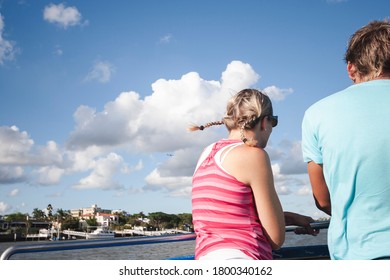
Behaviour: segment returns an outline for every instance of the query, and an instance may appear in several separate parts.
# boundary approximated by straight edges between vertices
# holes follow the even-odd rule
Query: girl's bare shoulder
[[[256,147],[252,147],[245,145],[240,145],[235,148],[229,153],[228,157],[235,162],[244,166],[248,165],[267,164],[271,161],[270,160],[269,157],[267,153],[264,149]]]

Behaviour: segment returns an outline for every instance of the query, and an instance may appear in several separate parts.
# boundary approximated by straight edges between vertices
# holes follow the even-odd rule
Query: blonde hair
[[[348,48],[344,56],[345,61],[354,64],[360,77],[365,81],[377,78],[382,74],[390,72],[390,25],[387,19],[383,21],[373,21],[356,31],[351,37],[348,43]]]
[[[246,144],[250,146],[255,146],[258,142],[252,138],[248,140],[245,136],[245,130],[253,129],[255,126],[262,118],[273,114],[272,104],[270,99],[267,95],[256,89],[244,89],[239,92],[228,101],[225,115],[221,121],[216,121],[207,123],[204,125],[192,125],[187,129],[190,131],[204,130],[206,128],[216,125],[225,125],[229,132],[234,129],[240,129],[241,135],[241,140]]]

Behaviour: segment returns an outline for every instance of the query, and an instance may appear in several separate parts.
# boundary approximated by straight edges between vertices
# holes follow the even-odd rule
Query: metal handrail
[[[310,223],[310,227],[313,229],[327,229],[329,226],[330,221],[316,221],[318,222],[314,222]],[[295,226],[286,226],[286,232],[294,231],[294,230],[302,228],[303,227]]]
[[[87,240],[71,241],[63,242],[59,241],[41,244],[16,245],[8,248],[1,254],[0,260],[9,260],[12,255],[22,253],[32,253],[39,252],[60,251],[67,250],[88,249],[121,246],[138,245],[158,243],[174,242],[191,240],[195,240],[195,233],[191,233],[187,234],[181,234],[147,237],[125,237],[116,239],[104,240]]]
[[[18,245],[12,246],[5,250],[0,257],[0,260],[9,260],[12,255],[22,253],[48,252],[53,251],[73,250],[82,249],[87,249],[122,246],[137,245],[172,242],[195,240],[197,234],[193,233],[189,233],[187,234],[179,234],[158,236],[130,237],[117,238],[108,240],[85,240],[61,242],[62,241],[36,244]],[[314,222],[309,225],[314,229],[324,229],[329,227],[329,221],[325,221],[323,222]],[[302,227],[294,226],[286,226],[286,233]]]

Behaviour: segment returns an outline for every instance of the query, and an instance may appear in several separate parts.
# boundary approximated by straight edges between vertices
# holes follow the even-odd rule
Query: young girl
[[[190,126],[189,131],[202,130],[211,126],[224,124],[229,131],[228,139],[224,139],[212,144],[205,149],[200,158],[193,176],[192,203],[193,224],[197,235],[195,253],[195,259],[272,259],[272,249],[277,249],[282,246],[285,236],[285,225],[295,224],[307,227],[309,233],[316,234],[308,224],[314,220],[308,217],[288,212],[284,213],[274,186],[273,175],[269,158],[265,148],[273,128],[278,124],[278,117],[273,115],[272,103],[268,96],[255,89],[244,89],[231,98],[227,105],[227,111],[222,121],[213,122],[200,126]]]

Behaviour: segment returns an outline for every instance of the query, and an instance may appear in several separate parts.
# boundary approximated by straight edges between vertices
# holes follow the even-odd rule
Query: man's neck
[[[375,80],[388,79],[390,79],[390,73],[386,72],[385,72],[381,74],[376,78],[375,79]]]

